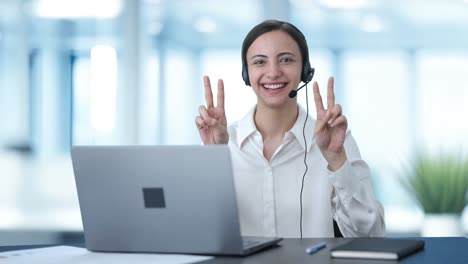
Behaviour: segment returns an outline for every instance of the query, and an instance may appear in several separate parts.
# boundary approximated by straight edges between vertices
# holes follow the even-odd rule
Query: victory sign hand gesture
[[[204,76],[204,82],[206,106],[202,105],[199,108],[199,116],[197,116],[195,120],[201,139],[204,144],[227,144],[229,140],[229,137],[227,129],[227,122],[224,107],[224,84],[222,79],[218,79],[217,107],[214,106],[213,97],[210,80],[208,76]]]
[[[314,133],[315,135],[316,142],[323,155],[328,162],[329,168],[332,171],[336,171],[343,165],[347,158],[344,148],[344,143],[348,125],[346,117],[342,113],[342,108],[340,104],[335,104],[334,83],[333,77],[330,77],[328,81],[327,109],[324,108],[322,100],[317,82],[314,82],[313,86],[314,96],[317,114],[317,119]]]

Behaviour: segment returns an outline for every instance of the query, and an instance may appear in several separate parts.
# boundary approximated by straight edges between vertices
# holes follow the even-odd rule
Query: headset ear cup
[[[309,70],[309,74],[307,78],[307,82],[309,82],[313,79],[315,71],[315,69],[311,67]]]
[[[307,59],[305,63],[304,62],[303,70],[301,78],[301,80],[303,83],[307,83],[311,81],[313,77],[314,73],[314,69],[312,68],[311,67],[310,63]]]
[[[242,70],[242,77],[245,83],[245,85],[250,86],[250,84],[247,68],[245,65],[243,65]]]

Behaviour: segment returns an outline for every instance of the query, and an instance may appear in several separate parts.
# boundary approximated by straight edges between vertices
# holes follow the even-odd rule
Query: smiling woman
[[[329,77],[326,109],[324,106],[317,82],[314,82],[314,94],[317,116],[315,121],[297,102],[297,98],[289,95],[291,91],[295,91],[301,81],[306,84],[312,80],[314,70],[310,67],[307,44],[304,35],[290,23],[274,20],[267,20],[254,27],[247,35],[242,46],[242,76],[246,85],[251,86],[257,98],[256,106],[243,118],[228,127],[224,107],[224,83],[222,79],[218,80],[217,103],[215,107],[209,77],[204,77],[206,106],[200,106],[196,124],[204,144],[230,144],[241,226],[243,235],[274,237],[333,237],[333,219],[337,221],[340,231],[346,236],[382,236],[385,231],[383,208],[373,195],[368,166],[361,158],[355,142],[347,128],[347,121],[339,104],[335,104],[334,79]]]

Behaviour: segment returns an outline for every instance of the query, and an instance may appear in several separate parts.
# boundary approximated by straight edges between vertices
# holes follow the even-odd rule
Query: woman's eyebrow
[[[295,57],[296,55],[291,52],[282,52],[278,54],[277,57],[280,57],[286,55],[290,55]],[[267,56],[266,55],[258,54],[253,56],[249,59],[251,60],[259,57],[262,58],[267,58]]]
[[[266,55],[258,54],[253,56],[249,59],[251,60],[254,59],[258,57],[263,58],[267,58],[267,56]]]
[[[290,52],[282,52],[278,54],[277,57],[280,57],[284,55],[290,55],[295,57],[296,55]]]

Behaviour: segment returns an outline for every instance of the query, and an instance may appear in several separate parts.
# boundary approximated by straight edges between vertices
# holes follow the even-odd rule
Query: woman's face
[[[257,103],[267,107],[276,108],[284,106],[288,104],[296,104],[296,99],[292,99],[288,97],[289,92],[297,88],[300,82],[302,67],[302,57],[298,45],[293,38],[283,31],[275,30],[263,34],[258,37],[247,50],[246,58],[248,67],[249,79],[252,87],[257,96]]]

